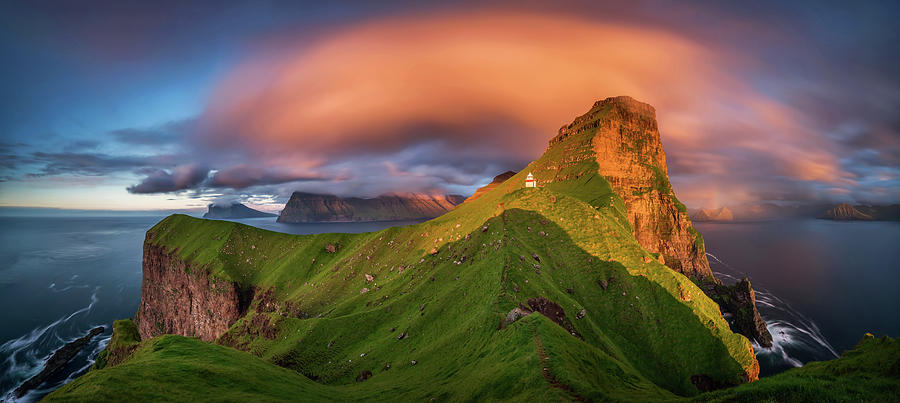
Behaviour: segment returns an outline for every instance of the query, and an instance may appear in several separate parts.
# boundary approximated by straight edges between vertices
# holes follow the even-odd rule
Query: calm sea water
[[[165,216],[161,215],[103,213],[103,217],[84,213],[72,214],[38,211],[38,215],[23,216],[0,211],[4,216],[0,216],[0,334],[0,401],[10,399],[9,393],[22,382],[39,372],[45,359],[64,344],[84,335],[94,326],[106,326],[106,332],[92,341],[60,374],[19,401],[35,401],[65,383],[86,372],[108,342],[113,320],[132,317],[138,308],[140,297],[142,245],[146,231]],[[353,233],[375,231],[392,226],[412,224],[420,221],[316,224],[277,224],[274,218],[256,218],[235,221],[275,231],[299,234],[334,232],[348,232]]]
[[[774,348],[757,350],[763,376],[811,361],[832,359],[856,345],[866,332],[880,335],[900,336],[900,222],[840,222],[811,219],[777,221],[746,223],[697,223],[696,227],[704,235],[711,268],[725,278],[749,277],[757,292],[758,308],[775,340]]]
[[[757,350],[765,374],[813,360],[829,359],[853,345],[866,333],[900,335],[900,248],[900,223],[841,223],[813,220],[755,223],[697,225],[705,237],[713,269],[725,276],[749,276],[758,292],[761,311],[777,341],[774,348]],[[34,401],[85,372],[110,338],[109,328],[114,320],[134,316],[140,299],[142,241],[146,230],[164,217],[160,215],[132,214],[61,214],[0,215],[0,396],[0,400],[25,379],[39,372],[43,361],[58,348],[98,325],[106,326],[108,331],[96,339],[60,374],[21,400]],[[335,223],[327,224],[279,224],[272,218],[234,220],[273,231],[301,234],[333,232],[365,232],[418,222]]]

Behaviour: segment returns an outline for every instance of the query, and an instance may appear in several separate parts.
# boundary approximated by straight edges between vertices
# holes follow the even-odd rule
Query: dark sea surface
[[[25,402],[37,400],[63,384],[86,372],[108,342],[113,320],[133,317],[140,302],[142,245],[146,231],[163,218],[161,214],[106,212],[70,212],[46,210],[0,210],[0,401],[11,400],[10,392],[27,379],[41,371],[44,360],[66,343],[85,335],[92,327],[103,326],[107,329],[104,334],[93,339],[88,346],[57,375],[19,401]],[[280,224],[273,217],[235,220],[249,225],[280,232],[303,234],[334,232],[367,232],[421,221],[311,224]]]
[[[855,344],[865,332],[900,336],[900,223],[843,223],[815,220],[798,220],[755,223],[697,224],[706,239],[712,270],[735,278],[749,276],[758,292],[759,307],[777,341],[774,348],[757,350],[765,375],[813,360],[829,359]],[[0,400],[9,399],[8,393],[23,381],[40,371],[43,361],[59,347],[87,333],[94,326],[106,326],[107,332],[96,338],[62,372],[20,401],[34,401],[85,372],[108,341],[113,320],[133,317],[140,300],[142,242],[146,231],[165,216],[161,214],[76,212],[11,211],[0,209],[0,350]],[[359,223],[277,224],[274,217],[232,220],[274,231],[299,234],[334,232],[366,232],[419,221]]]
[[[749,277],[757,295],[757,306],[775,340],[774,348],[764,349],[755,345],[763,376],[811,361],[833,359],[857,344],[865,334],[900,336],[900,222],[842,222],[812,219],[774,221],[746,223],[694,223],[704,237],[712,271],[726,281]]]

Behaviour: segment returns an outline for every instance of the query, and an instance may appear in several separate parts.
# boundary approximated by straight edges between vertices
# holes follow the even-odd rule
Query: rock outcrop
[[[213,341],[225,332],[240,317],[246,306],[241,302],[251,299],[242,297],[244,293],[236,283],[224,281],[213,282],[206,270],[188,265],[174,252],[169,252],[160,246],[145,241],[143,260],[143,274],[140,306],[135,318],[141,339],[148,339],[163,334],[174,334],[191,337],[197,337],[204,341]]]
[[[465,200],[467,202],[472,201],[478,198],[484,194],[492,190],[498,186],[502,183],[514,176],[517,173],[512,171],[508,171],[494,177],[492,181],[488,184],[476,190],[474,194]]]
[[[544,155],[554,152],[557,156],[553,162],[535,175],[540,186],[553,182],[573,180],[580,170],[571,168],[580,163],[596,163],[598,171],[609,183],[613,191],[623,199],[628,220],[632,227],[634,237],[642,247],[651,252],[660,254],[661,262],[688,277],[706,290],[727,289],[713,274],[707,260],[703,238],[693,227],[686,208],[676,197],[668,178],[666,161],[653,107],[628,97],[612,97],[595,103],[590,111],[559,129],[558,135],[551,140]],[[720,304],[721,311],[734,315],[734,329],[749,338],[756,339],[762,346],[771,345],[771,338],[758,312],[753,298],[743,298],[724,305],[715,293],[706,293]],[[568,141],[572,136],[582,136],[580,141]],[[749,312],[746,316],[738,312]],[[726,216],[731,212],[721,212]]]
[[[628,219],[632,226],[635,239],[646,249],[654,253],[661,253],[669,267],[690,277],[704,279],[712,277],[702,239],[692,226],[685,207],[676,197],[668,180],[666,161],[657,124],[655,110],[652,106],[625,96],[604,99],[595,103],[590,111],[560,129],[558,135],[551,141],[547,150],[568,137],[593,130],[597,133],[580,147],[592,147],[593,154],[582,150],[568,150],[564,154],[573,159],[586,156],[595,159],[599,172],[610,184],[615,192],[624,200]],[[557,176],[555,180],[565,180],[570,178]]]
[[[773,339],[756,307],[755,293],[751,286],[749,279],[745,278],[731,286],[712,283],[708,283],[703,286],[704,292],[718,304],[723,312],[730,314],[729,323],[734,331],[743,335],[756,342],[763,347],[771,347]]]
[[[62,368],[78,354],[88,343],[92,338],[104,332],[104,327],[100,326],[92,329],[88,334],[64,345],[53,353],[44,364],[44,368],[37,374],[30,378],[21,385],[15,389],[14,394],[16,398],[21,398],[30,391],[38,387]]]
[[[240,203],[234,203],[226,205],[216,205],[215,203],[208,206],[208,212],[203,215],[203,218],[222,219],[254,218],[271,217],[276,217],[276,214],[268,213],[249,208]]]
[[[384,195],[369,199],[351,197],[343,198],[332,195],[313,194],[300,192],[294,192],[276,221],[288,223],[319,222],[353,222],[409,220],[434,218],[451,210],[465,200],[462,196],[454,195],[447,195],[435,196],[414,194],[406,195]]]
[[[718,209],[700,209],[691,217],[693,221],[711,221],[726,222],[734,220],[734,216],[731,210],[726,207],[722,207]]]

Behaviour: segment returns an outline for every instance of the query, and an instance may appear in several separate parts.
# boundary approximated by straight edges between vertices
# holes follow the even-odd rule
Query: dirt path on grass
[[[565,392],[574,400],[581,402],[587,402],[587,400],[573,391],[570,387],[560,382],[550,373],[548,366],[549,357],[544,349],[542,341],[537,331],[536,327],[532,324],[535,342],[538,349],[542,374],[551,387],[559,389]]]

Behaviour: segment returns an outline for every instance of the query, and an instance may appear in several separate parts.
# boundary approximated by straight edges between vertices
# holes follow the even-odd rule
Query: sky
[[[294,190],[368,197],[397,192],[469,194],[501,172],[521,169],[542,153],[558,128],[589,109],[595,100],[626,94],[655,106],[672,182],[678,197],[689,207],[735,206],[762,203],[900,203],[900,54],[897,50],[900,2],[689,2],[632,1],[606,5],[595,2],[414,1],[354,2],[251,1],[207,2],[31,1],[1,3],[0,17],[0,206],[128,210],[201,208],[214,201],[237,201],[277,211]]]

